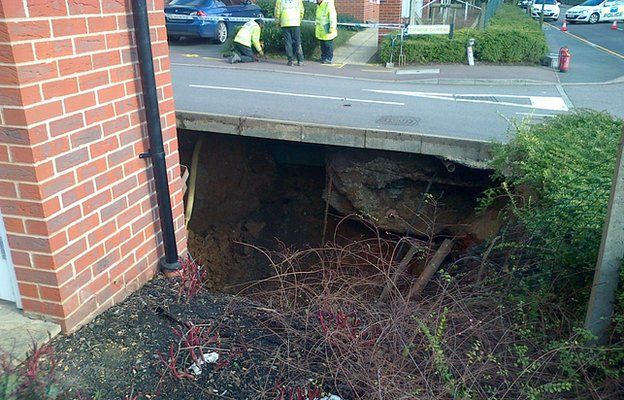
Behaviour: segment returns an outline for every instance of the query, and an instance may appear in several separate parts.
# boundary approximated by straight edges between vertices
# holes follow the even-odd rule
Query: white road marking
[[[244,92],[265,94],[285,96],[311,98],[354,102],[389,105],[404,106],[406,103],[397,102],[373,100],[331,96],[315,95],[311,94],[293,93],[275,91],[252,89],[246,88],[224,87],[220,86],[198,85],[191,84],[189,87],[195,88],[219,90]]]
[[[540,109],[555,111],[568,111],[568,108],[564,100],[560,97],[534,96],[494,94],[462,94],[425,92],[403,91],[364,89],[364,91],[379,93],[400,95],[425,98],[459,102],[490,104],[510,106],[523,108]],[[529,100],[531,104],[523,104],[506,101],[499,101],[487,100],[487,98],[520,99],[524,99]],[[482,97],[485,99],[473,99],[476,97]]]
[[[440,69],[418,69],[416,70],[398,70],[396,71],[396,75],[409,75],[428,74],[438,74],[440,73]]]

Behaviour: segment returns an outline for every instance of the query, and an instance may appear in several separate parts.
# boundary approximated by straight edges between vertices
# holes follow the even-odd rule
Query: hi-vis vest
[[[251,47],[253,43],[253,45],[260,54],[262,51],[260,40],[261,28],[253,19],[244,24],[238,32],[233,42],[235,42],[247,47]]]
[[[275,17],[279,19],[279,23],[281,27],[296,27],[301,25],[301,20],[303,19],[304,11],[303,0],[277,0],[274,13]]]
[[[317,39],[325,41],[334,39],[337,35],[337,15],[333,0],[325,0],[317,6],[316,12],[315,35]]]

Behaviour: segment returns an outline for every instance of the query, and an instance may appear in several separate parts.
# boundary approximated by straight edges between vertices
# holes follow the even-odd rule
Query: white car
[[[531,0],[518,0],[517,5],[517,6],[522,8],[524,9],[528,8],[531,3]]]
[[[530,9],[532,18],[539,18],[543,10],[544,16],[544,20],[559,20],[560,10],[559,4],[557,0],[535,0],[532,4]]]
[[[591,24],[594,24],[600,21],[624,20],[624,0],[588,0],[577,6],[572,7],[566,12],[565,17],[568,22],[587,22]]]

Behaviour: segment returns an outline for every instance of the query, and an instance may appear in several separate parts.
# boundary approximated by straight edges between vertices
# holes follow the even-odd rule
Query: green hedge
[[[264,45],[265,54],[285,55],[283,36],[281,29],[277,27],[274,22],[266,22],[261,34],[261,40]],[[301,39],[304,56],[308,60],[317,56],[320,51],[318,41],[315,36],[315,28],[313,24],[303,24],[301,27]],[[355,32],[339,29],[337,38],[334,41],[334,47],[337,48],[346,42]],[[238,27],[234,33],[229,37],[225,47],[224,55],[229,55],[233,49],[233,40],[240,27]]]
[[[282,33],[274,22],[267,21],[262,31],[261,39],[264,44],[265,53],[269,54],[280,55],[284,55],[284,45]],[[315,28],[313,23],[304,23],[301,27],[301,37],[303,53],[306,59],[312,59],[320,53],[318,41],[315,37]],[[274,18],[274,11],[276,0],[258,0],[256,3],[260,8],[265,18]],[[339,28],[338,36],[334,41],[334,47],[337,48],[346,42],[358,28]],[[315,21],[316,7],[316,3],[304,1],[304,20]],[[239,28],[237,28],[233,34],[229,38],[225,48],[224,54],[228,55],[233,50],[233,40]],[[341,22],[360,22],[351,16],[339,14],[337,19]]]
[[[517,214],[533,238],[542,258],[559,267],[572,266],[574,270],[593,270],[601,237],[611,185],[620,135],[624,122],[608,114],[591,111],[583,111],[558,116],[538,125],[520,125],[509,144],[495,147],[493,167],[510,188],[518,188],[532,195],[532,200],[522,209],[516,209]]]
[[[466,63],[466,52],[465,47],[469,38],[475,38],[474,54],[476,60],[484,62],[501,63],[537,63],[548,53],[548,46],[544,35],[536,21],[534,21],[519,8],[508,4],[503,4],[486,30],[463,29],[456,31],[454,39],[450,39],[446,36],[435,35],[411,37],[404,41],[403,50],[408,63]],[[390,60],[391,52],[395,62],[399,52],[398,39],[393,49],[390,39],[386,38],[382,44],[380,55],[382,61],[386,62]]]
[[[516,320],[518,336],[551,354],[547,368],[558,372],[557,383],[566,382],[565,393],[548,392],[556,396],[526,396],[532,399],[590,399],[589,391],[597,393],[614,393],[613,398],[621,398],[622,387],[610,388],[611,382],[624,382],[624,279],[620,283],[615,305],[612,334],[604,347],[583,346],[590,334],[579,329],[583,325],[609,200],[619,141],[624,121],[607,114],[588,110],[563,114],[539,124],[518,123],[512,138],[507,145],[498,144],[493,147],[493,167],[500,182],[500,188],[487,190],[483,205],[501,204],[501,198],[507,200],[503,212],[509,224],[501,232],[496,247],[510,274],[503,277],[496,274],[494,280],[506,282],[500,286],[515,304],[511,319]],[[620,275],[624,278],[624,265]]]

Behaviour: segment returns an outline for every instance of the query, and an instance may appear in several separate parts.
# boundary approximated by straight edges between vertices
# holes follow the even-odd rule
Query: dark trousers
[[[253,50],[249,47],[243,45],[239,43],[235,42],[234,45],[234,51],[239,54],[240,58],[241,58],[241,62],[254,62],[255,60]]]
[[[286,55],[287,55],[288,61],[292,61],[295,57],[299,62],[303,61],[303,54],[301,44],[300,27],[281,27],[284,39]]]
[[[321,56],[321,60],[332,61],[333,59],[333,40],[320,40]]]

